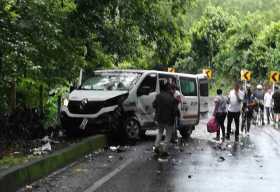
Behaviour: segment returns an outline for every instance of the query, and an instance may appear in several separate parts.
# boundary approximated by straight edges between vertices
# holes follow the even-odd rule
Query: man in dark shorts
[[[168,149],[174,128],[175,116],[176,116],[177,108],[177,104],[175,99],[173,95],[170,94],[170,88],[169,84],[166,84],[162,82],[160,84],[161,92],[157,95],[155,100],[153,103],[156,113],[156,120],[158,124],[158,134],[157,134],[154,146],[154,153],[158,153],[162,156],[168,156]],[[162,138],[164,130],[166,130],[166,135],[164,140],[162,143]]]
[[[274,119],[275,123],[275,127],[279,127],[279,123],[280,111],[280,92],[278,86],[275,86],[275,91],[272,96],[273,102]]]

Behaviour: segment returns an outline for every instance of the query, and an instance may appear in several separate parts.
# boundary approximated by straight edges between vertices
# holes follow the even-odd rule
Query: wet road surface
[[[230,140],[221,145],[211,139],[216,135],[207,133],[206,128],[207,117],[201,121],[201,122],[192,135],[192,140],[184,145],[172,145],[170,149],[171,153],[167,161],[160,161],[153,155],[152,148],[154,137],[147,137],[147,139],[138,143],[134,146],[124,147],[119,152],[107,151],[102,151],[91,154],[77,162],[33,184],[33,191],[40,192],[89,192],[93,191],[102,192],[179,192],[183,191],[198,192],[220,191],[233,192],[253,191],[256,192],[279,192],[280,188],[280,132],[271,126],[259,127],[253,127],[249,137],[241,135],[240,144],[235,144]]]

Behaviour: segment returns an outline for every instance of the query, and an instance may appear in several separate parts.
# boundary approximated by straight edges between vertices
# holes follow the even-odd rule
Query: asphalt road
[[[152,146],[154,137],[149,135],[144,141],[138,142],[135,146],[123,147],[117,153],[111,150],[98,152],[91,154],[83,159],[37,182],[32,184],[33,191],[38,192],[131,192],[179,192],[183,191],[198,192],[210,191],[237,192],[251,191],[258,192],[279,192],[280,188],[280,132],[271,126],[257,127],[253,127],[249,137],[242,136],[239,144],[235,144],[231,141],[226,142],[222,145],[212,140],[215,135],[207,133],[206,128],[207,118],[203,118],[194,132],[192,136],[192,140],[188,143],[171,146],[171,154],[167,161],[161,161],[154,157],[152,150]]]

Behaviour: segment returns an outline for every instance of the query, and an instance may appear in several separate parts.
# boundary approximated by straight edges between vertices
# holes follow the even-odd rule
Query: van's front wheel
[[[139,135],[141,134],[140,127],[140,125],[138,121],[133,117],[127,117],[126,121],[125,119],[124,128],[125,134],[128,140],[134,140],[139,139]]]

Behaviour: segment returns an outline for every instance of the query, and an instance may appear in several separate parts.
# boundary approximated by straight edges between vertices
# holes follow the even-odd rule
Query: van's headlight
[[[68,98],[64,98],[63,101],[63,106],[67,107],[69,103],[69,99]]]

